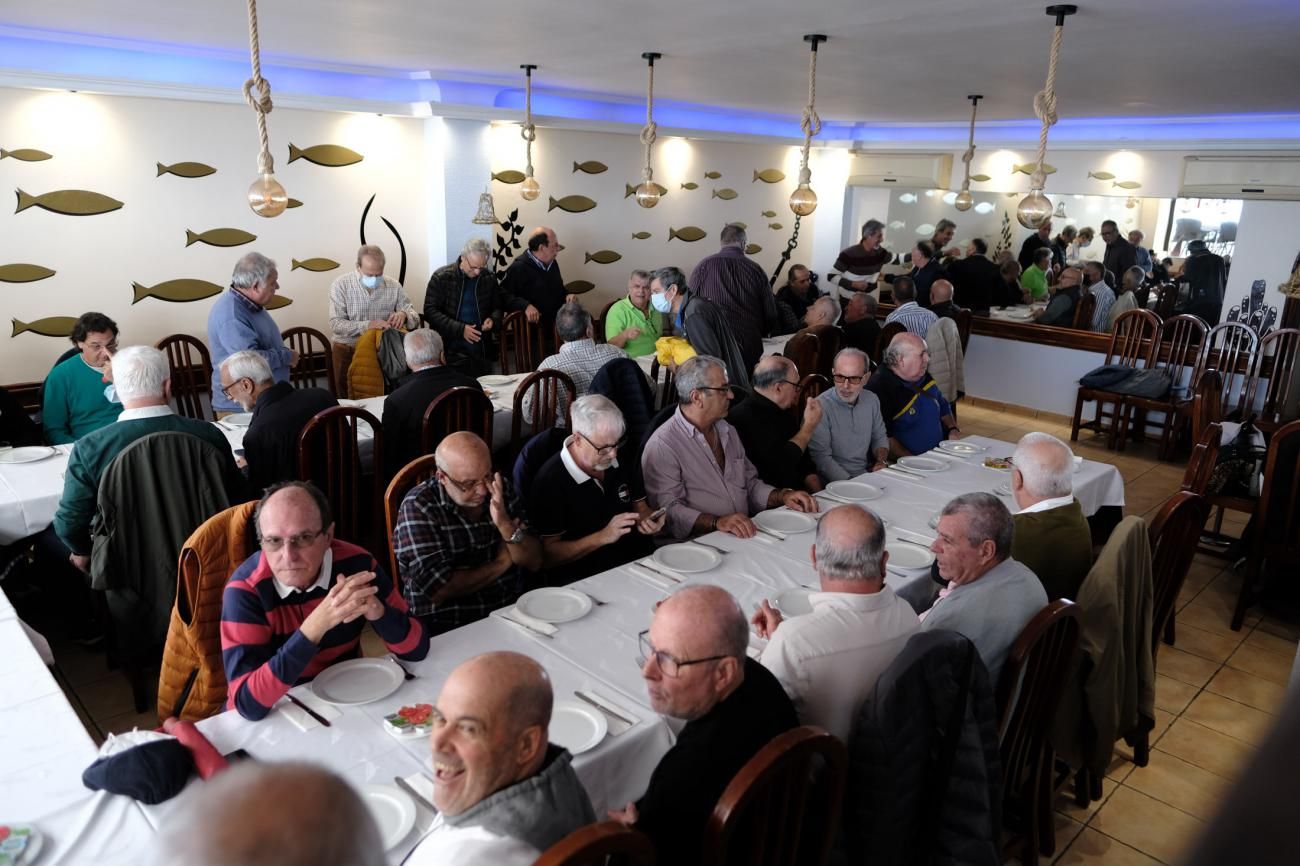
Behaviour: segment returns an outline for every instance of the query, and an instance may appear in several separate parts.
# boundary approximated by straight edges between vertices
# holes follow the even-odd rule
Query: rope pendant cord
[[[1063,20],[1059,20],[1054,29],[1051,45],[1048,71],[1044,89],[1035,95],[1033,105],[1036,116],[1040,119],[1041,123],[1035,170],[1031,176],[1030,187],[1035,190],[1042,190],[1045,185],[1046,175],[1044,168],[1049,129],[1057,122],[1057,100],[1054,87],[1063,35]]]
[[[808,100],[801,117],[801,127],[804,133],[804,141],[801,156],[799,184],[806,185],[810,183],[811,173],[808,165],[811,141],[821,130],[822,124],[815,108],[816,86],[817,47],[818,43],[813,41],[810,56],[808,91]]]
[[[534,174],[534,167],[532,161],[532,144],[536,137],[535,126],[532,121],[531,112],[531,67],[526,67],[525,121],[520,131],[521,137],[526,141],[526,165],[525,176],[531,178]]]
[[[273,174],[273,159],[271,154],[267,129],[266,117],[273,109],[270,84],[262,77],[260,62],[260,48],[256,0],[248,0],[249,35],[252,77],[243,84],[243,93],[246,101],[256,114],[260,147],[258,159],[258,169],[260,174],[267,175]],[[257,97],[252,93],[257,90]]]
[[[653,118],[654,61],[652,56],[648,61],[648,79],[646,105],[646,123],[640,134],[640,140],[645,148],[644,154],[643,183],[649,183],[653,182],[653,170],[651,165],[652,153],[652,147],[657,137],[657,126]]]
[[[969,133],[968,147],[961,157],[965,170],[965,174],[962,187],[963,191],[969,190],[971,177],[970,171],[975,152],[974,135],[978,101],[979,97],[972,97],[972,110]],[[1038,161],[1042,163],[1042,155]]]

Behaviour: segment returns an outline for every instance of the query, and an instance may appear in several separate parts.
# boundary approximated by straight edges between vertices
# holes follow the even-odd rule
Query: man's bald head
[[[435,450],[435,458],[439,481],[449,497],[458,505],[469,508],[476,508],[482,505],[489,495],[488,483],[492,474],[491,454],[487,444],[476,435],[467,431],[458,431],[445,437]]]
[[[843,505],[830,510],[819,521],[813,553],[813,563],[824,583],[839,584],[834,591],[846,591],[845,583],[862,585],[850,588],[859,591],[876,592],[883,584],[887,555],[884,551],[885,537],[883,522],[871,510],[855,505]]]
[[[805,324],[809,327],[834,324],[839,310],[838,302],[827,296],[822,296],[815,301],[805,314]]]
[[[931,304],[937,304],[951,301],[954,289],[952,284],[946,280],[941,279],[933,282],[931,288]]]
[[[743,683],[749,635],[748,621],[736,601],[726,590],[716,586],[698,585],[681,589],[659,605],[647,634],[642,636],[643,662],[642,671],[651,705],[657,713],[687,720],[698,719],[709,712]],[[690,661],[674,671],[673,663]]]
[[[763,356],[754,368],[751,382],[755,391],[773,402],[781,408],[788,408],[794,404],[798,393],[799,372],[795,364],[787,358],[777,355]]]
[[[1030,432],[1020,439],[1012,456],[1013,470],[1013,492],[1017,492],[1017,504],[1023,508],[1045,499],[1064,497],[1072,495],[1074,459],[1071,449],[1057,437],[1041,432]],[[1026,501],[1021,502],[1022,492]]]
[[[531,658],[517,652],[499,651],[476,656],[458,666],[448,678],[448,684],[455,678],[464,678],[480,691],[486,704],[514,725],[516,733],[530,726],[548,728],[553,706],[553,691],[549,676],[541,665]]]
[[[656,612],[656,616],[692,624],[690,628],[694,633],[692,652],[698,649],[707,655],[727,655],[743,658],[748,647],[749,629],[747,619],[734,597],[723,588],[711,585],[693,585],[679,590],[663,602]]]

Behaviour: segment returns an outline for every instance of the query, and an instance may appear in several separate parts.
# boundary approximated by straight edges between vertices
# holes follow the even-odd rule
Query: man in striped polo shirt
[[[292,481],[269,487],[253,514],[261,550],[244,561],[229,579],[223,598],[221,633],[224,666],[229,686],[228,709],[235,709],[246,719],[259,720],[297,683],[309,681],[333,663],[358,656],[361,631],[368,621],[393,654],[411,662],[425,658],[429,636],[417,619],[409,615],[405,600],[371,555],[358,546],[334,538],[330,505],[322,493],[311,483]]]

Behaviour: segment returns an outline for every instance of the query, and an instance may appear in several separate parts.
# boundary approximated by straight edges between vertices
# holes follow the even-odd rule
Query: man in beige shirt
[[[382,249],[374,245],[363,245],[358,251],[355,270],[338,277],[330,287],[329,322],[331,346],[339,397],[347,397],[347,376],[357,342],[362,334],[371,329],[413,328],[418,324],[419,316],[398,281],[384,275],[386,260]]]

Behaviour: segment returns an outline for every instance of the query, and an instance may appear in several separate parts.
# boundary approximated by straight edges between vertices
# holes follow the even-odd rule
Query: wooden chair
[[[330,343],[324,334],[315,329],[307,327],[295,327],[282,332],[284,344],[299,354],[298,364],[290,369],[290,381],[296,388],[317,387],[324,387],[337,398],[338,388]]]
[[[1025,840],[1021,862],[1054,853],[1055,845],[1052,803],[1054,754],[1048,738],[1072,665],[1079,638],[1079,609],[1074,603],[1063,599],[1051,602],[1029,621],[1011,648],[997,684],[1000,748],[1003,765],[1003,822],[1019,830]]]
[[[155,347],[167,355],[170,371],[172,397],[179,415],[198,420],[212,420],[214,416],[211,409],[213,368],[210,354],[206,346],[197,338],[183,334],[174,334],[160,340]]]
[[[524,311],[515,311],[505,315],[499,327],[498,341],[500,366],[503,374],[510,374],[533,371],[541,360],[543,349],[539,324],[528,322]]]
[[[791,336],[784,347],[783,354],[786,358],[793,362],[800,376],[817,373],[821,344],[817,337],[805,331]]]
[[[521,382],[514,395],[512,425],[510,445],[512,455],[517,454],[527,438],[547,429],[557,425],[557,417],[562,404],[564,424],[557,426],[570,427],[569,410],[576,398],[576,387],[570,378],[560,370],[546,369],[530,374]],[[531,416],[525,420],[523,408],[525,396],[532,391]],[[560,401],[561,388],[567,393],[567,401]]]
[[[1135,368],[1146,368],[1158,347],[1159,318],[1149,311],[1136,309],[1124,313],[1116,319],[1105,360],[1106,365],[1119,364]],[[1077,441],[1080,429],[1085,428],[1107,434],[1109,447],[1115,448],[1124,400],[1122,395],[1100,388],[1089,388],[1081,385],[1077,392],[1075,409],[1072,420],[1071,441]],[[1096,414],[1092,421],[1084,422],[1081,417],[1086,402],[1096,402]],[[1114,407],[1106,411],[1108,405]]]
[[[1295,365],[1300,349],[1300,328],[1280,328],[1269,333],[1260,340],[1244,402],[1244,413],[1256,413],[1256,425],[1266,433],[1270,433],[1294,418],[1294,409],[1297,398],[1295,379]]]
[[[882,326],[877,340],[876,353],[872,359],[875,364],[880,365],[884,354],[895,336],[904,332],[907,328],[900,322],[896,321]]]
[[[394,534],[402,502],[410,491],[420,484],[434,477],[437,467],[433,454],[426,454],[417,458],[398,471],[383,494],[383,504],[390,576],[396,585],[400,586],[400,575],[393,542]]]
[[[1212,423],[1218,423],[1223,419],[1221,414],[1223,378],[1214,368],[1202,371],[1194,386],[1193,394],[1188,411],[1191,437],[1194,442],[1199,442],[1206,428]]]
[[[1246,393],[1259,345],[1259,335],[1243,322],[1225,322],[1213,327],[1209,332],[1204,343],[1201,357],[1198,361],[1199,373],[1212,369],[1218,371],[1221,381],[1219,414],[1216,419],[1236,420],[1240,417],[1246,397]]]
[[[599,314],[593,321],[594,342],[598,344],[603,344],[607,342],[606,331],[606,322],[609,312],[614,304],[621,299],[616,299],[604,305]]]
[[[1162,633],[1166,643],[1173,645],[1176,602],[1196,551],[1196,542],[1208,516],[1210,506],[1206,497],[1187,490],[1182,490],[1172,495],[1162,506],[1148,528],[1152,555],[1153,585],[1152,618],[1152,653],[1157,656]],[[1149,753],[1148,732],[1144,729],[1141,742],[1134,746],[1136,763],[1139,753]]]
[[[818,353],[815,368],[808,370],[800,370],[801,374],[815,373],[829,378],[832,372],[833,361],[844,343],[844,333],[840,328],[834,325],[817,325],[808,330],[818,341]]]
[[[1222,425],[1216,421],[1207,425],[1196,445],[1194,445],[1186,468],[1180,489],[1201,496],[1206,496],[1217,457],[1222,435]]]
[[[549,847],[534,861],[533,866],[606,866],[607,862],[632,866],[654,866],[656,859],[653,843],[645,834],[615,821],[604,821],[580,828]]]
[[[1173,317],[1179,293],[1179,285],[1175,282],[1167,282],[1160,285],[1157,291],[1157,296],[1153,311],[1162,320]]]
[[[847,749],[841,741],[817,727],[803,726],[780,734],[748,761],[724,791],[705,826],[703,862],[716,866],[824,866],[828,861],[838,824],[847,769]]]
[[[675,387],[675,376],[674,371],[666,367],[660,367],[657,357],[651,362],[650,371],[650,378],[653,384],[653,388],[657,393],[656,408],[661,409],[678,401]],[[663,382],[659,382],[659,375],[662,370],[663,376]]]
[[[1233,631],[1239,631],[1261,581],[1265,561],[1275,569],[1288,568],[1294,573],[1295,562],[1300,562],[1300,458],[1300,421],[1293,421],[1278,428],[1271,438],[1264,470],[1264,480],[1248,543],[1247,567],[1231,624]]]
[[[427,408],[423,416],[422,426],[421,449],[426,454],[431,454],[444,437],[453,432],[466,431],[475,433],[491,448],[492,442],[494,408],[489,398],[479,389],[466,386],[458,386],[449,389],[438,396]]]
[[[43,403],[44,381],[13,383],[4,386],[22,409],[30,415],[37,416],[42,411]]]
[[[379,548],[371,537],[378,528],[376,518],[381,512],[383,455],[381,423],[370,413],[358,407],[338,405],[318,412],[303,428],[298,437],[299,478],[313,482],[324,492],[334,512],[335,537],[374,549]],[[359,426],[363,421],[373,430],[373,472],[365,473],[361,459]]]
[[[1166,397],[1155,399],[1132,396],[1125,397],[1122,409],[1123,419],[1119,427],[1118,450],[1124,450],[1130,427],[1136,423],[1136,432],[1140,437],[1148,426],[1158,426],[1162,432],[1158,457],[1161,461],[1168,459],[1173,438],[1186,417],[1179,414],[1179,406],[1191,398],[1196,369],[1207,336],[1208,326],[1205,321],[1194,315],[1185,314],[1175,316],[1162,322],[1157,343],[1167,346],[1167,359],[1161,364],[1158,350],[1149,366],[1166,369],[1170,377],[1171,387]],[[1160,413],[1160,420],[1155,422],[1149,420],[1148,413]]]
[[[954,319],[957,324],[963,355],[967,353],[971,333],[973,318],[973,312],[968,308],[964,308],[957,311],[954,315]]]
[[[802,420],[804,408],[807,401],[816,397],[831,387],[831,381],[828,377],[818,374],[810,374],[803,377],[800,382],[796,401],[789,410],[796,419]]]
[[[1075,306],[1072,322],[1073,329],[1090,330],[1097,305],[1097,298],[1091,291],[1082,294]]]

